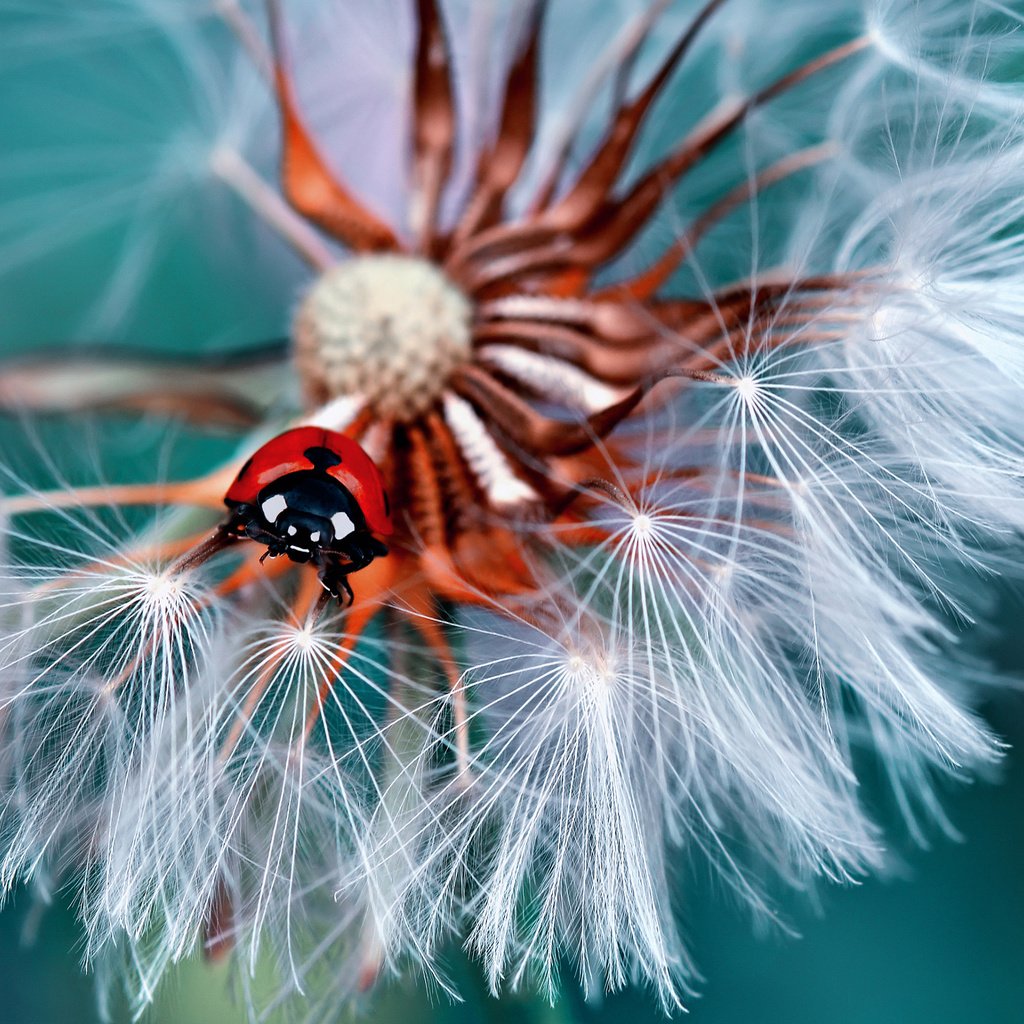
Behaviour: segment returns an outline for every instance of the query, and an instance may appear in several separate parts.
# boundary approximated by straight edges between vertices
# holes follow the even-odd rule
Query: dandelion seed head
[[[305,624],[296,630],[293,641],[297,649],[304,651],[308,651],[314,646],[314,632],[311,624]]]
[[[143,579],[141,586],[143,591],[153,606],[157,609],[175,610],[181,607],[181,603],[188,593],[178,574],[166,571],[161,571]]]
[[[619,679],[619,671],[614,655],[608,652],[593,650],[581,651],[567,651],[565,665],[567,683],[572,689],[584,694],[600,697],[608,692]]]
[[[390,255],[371,255],[349,260],[329,269],[315,282],[300,304],[295,323],[296,355],[304,386],[319,402],[345,395],[359,395],[380,417],[403,422],[414,419],[441,396],[452,370],[468,359],[470,352],[470,303],[436,266],[422,259]]]
[[[739,398],[745,403],[749,404],[756,401],[761,392],[762,385],[754,374],[748,373],[746,375],[736,378],[733,385]]]
[[[89,323],[135,329],[130,313],[188,196],[247,215],[268,239],[266,296],[291,294],[301,261],[311,268],[291,325],[292,343],[260,378],[249,367],[132,371],[112,401],[101,386],[121,365],[73,380],[74,406],[163,413],[172,382],[190,399],[170,406],[201,431],[210,405],[252,436],[193,480],[31,491],[0,501],[5,608],[0,614],[0,884],[59,868],[80,879],[90,957],[121,943],[140,1012],[169,964],[223,932],[247,978],[272,947],[286,997],[325,1020],[380,974],[412,965],[447,992],[438,953],[453,939],[479,957],[493,992],[535,984],[554,997],[561,963],[571,964],[586,991],[647,980],[668,1012],[678,1008],[696,974],[679,934],[687,883],[707,867],[762,919],[777,919],[760,881],[773,875],[804,891],[819,879],[850,881],[882,863],[882,843],[860,779],[862,754],[876,756],[915,839],[941,818],[933,782],[991,764],[999,745],[971,708],[978,669],[960,652],[947,611],[966,622],[978,606],[969,573],[1001,564],[985,547],[1023,527],[1020,90],[1005,75],[1019,49],[1000,5],[872,0],[824,8],[811,0],[607,4],[401,4],[385,19],[374,5],[270,4],[103,0],[95,23],[65,0],[60,20],[100,54],[109,25],[147,26],[165,61],[138,60],[154,83],[106,134],[121,147],[96,165],[77,210],[83,236],[125,225],[119,270]],[[395,513],[387,554],[351,571],[352,606],[333,608],[315,574],[217,527],[227,483],[282,419],[344,431],[377,462]],[[24,267],[67,237],[14,217],[7,260]],[[60,174],[34,183],[30,159],[13,176],[43,204],[62,188]],[[204,215],[198,245],[247,237]],[[173,509],[129,530],[118,503]],[[161,121],[146,106],[171,89],[177,100]],[[50,379],[37,370],[25,392],[32,406]]]
[[[650,514],[638,511],[632,518],[632,529],[635,534],[640,537],[645,538],[649,537],[654,528],[654,523]]]

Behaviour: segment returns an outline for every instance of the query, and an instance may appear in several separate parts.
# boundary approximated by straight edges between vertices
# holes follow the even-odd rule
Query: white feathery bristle
[[[473,757],[473,784],[447,817],[430,823],[436,836],[420,858],[418,886],[405,891],[411,915],[435,924],[458,912],[459,879],[473,879],[468,899],[474,909],[470,945],[483,961],[492,991],[536,983],[553,998],[559,957],[569,949],[579,976],[602,990],[618,990],[637,973],[652,985],[665,1009],[677,1008],[694,970],[683,949],[672,917],[668,860],[663,849],[666,834],[658,778],[666,748],[649,743],[662,695],[656,677],[634,674],[627,650],[583,612],[584,620],[552,633],[521,629],[487,615],[462,631],[474,665],[464,678],[472,728],[484,731],[487,737]],[[454,798],[460,785],[456,778],[440,796]],[[482,859],[462,860],[483,842]]]
[[[1024,52],[1019,30],[1024,16],[1010,4],[973,0],[926,0],[912,5],[901,0],[869,0],[865,5],[865,27],[876,51],[888,64],[906,74],[906,85],[917,93],[916,104],[934,98],[969,109],[973,115],[994,118],[1004,123],[1007,119],[1019,121],[1024,115],[1024,101],[1014,68]]]
[[[959,519],[963,530],[994,529],[1005,538],[1024,525],[1024,428],[1019,411],[1024,385],[1024,357],[1020,341],[1024,326],[1024,233],[1019,228],[1024,211],[1024,145],[1007,146],[1000,153],[964,142],[965,152],[955,161],[901,169],[901,179],[883,191],[854,224],[836,261],[842,270],[870,267],[879,277],[876,286],[853,291],[846,313],[842,344],[820,350],[818,360],[839,386],[856,395],[854,406],[918,477],[936,520]]]
[[[605,384],[583,370],[560,359],[510,345],[491,344],[480,349],[480,356],[494,363],[503,371],[522,383],[554,401],[587,412],[594,412],[607,407],[624,397],[626,390]]]
[[[365,403],[361,395],[340,395],[319,408],[309,416],[304,418],[303,423],[334,431],[343,431],[355,420]]]
[[[538,501],[538,496],[532,487],[515,474],[510,464],[471,405],[459,396],[446,392],[443,399],[446,420],[466,460],[486,494],[491,505],[496,508],[508,508]]]
[[[343,430],[368,409],[367,451],[381,460],[400,423],[438,408],[486,498],[477,511],[521,543],[541,583],[484,611],[431,594],[438,575],[395,546],[396,587],[361,606],[382,614],[358,636],[344,632],[360,611],[304,617],[315,575],[218,588],[242,545],[213,566],[174,572],[137,554],[216,521],[189,507],[132,530],[135,511],[69,512],[74,495],[0,502],[0,888],[49,877],[77,892],[91,963],[122,949],[139,1014],[170,964],[195,950],[212,915],[234,938],[251,1017],[264,1019],[252,975],[270,949],[279,975],[269,1014],[294,996],[310,1020],[333,1019],[378,976],[411,966],[448,992],[436,963],[454,939],[480,958],[492,991],[536,982],[553,999],[560,965],[571,960],[589,994],[643,980],[673,1012],[697,974],[681,939],[680,887],[706,868],[762,920],[777,919],[767,887],[853,881],[884,863],[885,845],[861,780],[870,761],[919,842],[945,826],[935,782],[987,769],[1001,745],[973,710],[988,673],[973,660],[960,628],[986,606],[978,574],[1015,566],[1024,522],[1024,104],[1021,12],[1002,0],[730,0],[715,7],[644,123],[611,197],[590,211],[581,245],[592,252],[619,230],[614,204],[693,131],[758,96],[727,139],[710,147],[677,185],[658,174],[657,215],[557,313],[566,322],[624,294],[613,288],[685,237],[685,259],[656,300],[635,299],[639,322],[672,322],[681,357],[696,354],[681,318],[695,299],[721,315],[707,373],[658,386],[592,459],[551,460],[552,471],[607,466],[606,487],[581,488],[571,514],[523,532],[521,505],[542,520],[544,503],[477,407],[447,390],[453,372],[476,358],[472,299],[524,320],[564,283],[557,266],[573,232],[547,229],[622,97],[635,99],[702,2],[550,3],[545,12],[534,145],[517,180],[484,219],[500,233],[450,266],[470,278],[526,253],[552,265],[464,293],[427,256],[345,254],[279,193],[280,118],[266,80],[267,20],[256,0],[58,0],[27,5],[0,33],[4,144],[0,157],[0,265],[12,335],[181,345],[181,328],[231,342],[269,337],[296,293],[297,369],[316,408],[306,422]],[[401,235],[409,222],[415,4],[285,2],[283,44],[302,123],[344,189]],[[451,186],[441,198],[435,250],[444,249],[500,120],[501,84],[536,4],[443,0],[457,120]],[[539,400],[582,414],[611,406],[624,393],[562,361],[501,343],[482,354]],[[833,154],[753,194],[698,237],[688,231],[716,203],[789,154]],[[849,57],[778,92],[769,84],[846,41]],[[794,282],[792,296],[769,295],[732,321],[746,291],[770,280]],[[555,163],[563,168],[546,211],[531,204]],[[594,344],[644,344],[597,330]],[[31,472],[45,473],[52,444],[41,445]]]
[[[190,679],[217,635],[217,612],[211,609],[211,594],[200,577],[123,558],[118,547],[87,564],[75,564],[74,551],[40,533],[15,531],[51,560],[51,564],[4,566],[5,608],[20,607],[20,615],[0,627],[0,673],[6,682],[2,699],[4,746],[22,749],[23,764],[5,763],[6,783],[14,797],[8,806],[2,878],[7,887],[74,851],[84,859],[86,875],[99,876],[116,832],[124,842],[136,842],[152,822],[133,811],[161,789],[165,765],[149,757],[151,740],[175,714]],[[94,540],[102,536],[102,526],[62,512],[65,521],[85,528]],[[83,812],[93,816],[89,849],[80,849]]]

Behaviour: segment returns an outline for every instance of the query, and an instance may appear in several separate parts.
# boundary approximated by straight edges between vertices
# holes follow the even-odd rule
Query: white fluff
[[[944,821],[932,787],[940,775],[969,775],[997,759],[1000,745],[972,709],[986,675],[958,634],[984,600],[983,576],[1015,561],[1024,517],[1024,88],[1019,83],[1022,11],[994,0],[727,0],[649,119],[635,175],[713,108],[762,87],[842,33],[869,40],[860,55],[759,110],[666,200],[658,220],[608,277],[628,276],[724,193],[783,154],[828,141],[837,159],[744,204],[690,251],[669,292],[707,297],[730,282],[831,273],[860,275],[835,295],[785,298],[770,328],[749,324],[710,378],[681,385],[668,413],[619,430],[649,470],[642,486],[609,466],[611,484],[591,517],[604,539],[571,547],[559,529],[519,524],[547,544],[549,585],[531,602],[481,613],[457,607],[446,623],[463,672],[453,696],[413,632],[365,636],[338,668],[345,621],[291,622],[264,588],[246,587],[225,611],[204,571],[171,578],[157,566],[117,558],[131,538],[88,516],[59,513],[60,539],[27,533],[19,518],[5,522],[0,620],[2,888],[78,865],[90,957],[124,956],[136,1010],[144,1010],[168,964],[194,951],[217,893],[230,892],[244,979],[268,946],[279,964],[280,993],[323,1020],[377,973],[411,967],[447,990],[438,952],[452,935],[466,942],[495,992],[534,983],[551,995],[567,961],[588,991],[647,981],[666,1010],[679,1008],[697,978],[679,926],[687,867],[708,865],[761,918],[775,917],[761,880],[774,876],[799,889],[857,878],[884,862],[881,827],[864,804],[857,773],[865,755],[878,763],[916,840]],[[183,258],[196,329],[220,341],[279,332],[301,276],[279,208],[268,226],[243,202],[275,179],[276,120],[258,64],[266,40],[260,5],[67,0],[0,33],[0,69],[46,83],[54,67],[33,57],[41,41],[77,63],[62,104],[30,89],[18,116],[35,125],[20,150],[0,153],[0,272],[11,280],[10,337],[32,343],[44,335],[171,342],[182,325],[148,316],[168,253]],[[407,3],[285,4],[298,93],[327,158],[382,217],[402,214],[412,21]],[[539,144],[510,202],[520,212],[576,120],[584,127],[569,173],[598,137],[615,83],[601,54],[627,50],[646,8],[636,0],[596,5],[554,2],[546,34]],[[493,129],[491,98],[524,19],[522,4],[447,3],[453,31],[462,138],[480,140]],[[467,462],[497,510],[536,500],[471,406],[449,394],[442,408]],[[678,2],[636,58],[633,91],[699,5]],[[588,410],[614,397],[601,382],[571,371],[560,394]],[[526,384],[554,374],[552,359],[503,351],[504,368]],[[340,428],[363,406],[352,396],[308,420]],[[470,750],[464,765],[452,719],[459,697],[468,699]],[[471,185],[474,149],[457,153],[455,198]],[[248,19],[250,54],[216,13]],[[77,246],[100,239],[104,251],[79,274]]]

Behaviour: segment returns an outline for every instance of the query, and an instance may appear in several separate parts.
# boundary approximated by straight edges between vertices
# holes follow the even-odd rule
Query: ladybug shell
[[[253,504],[264,487],[287,474],[316,469],[315,463],[304,453],[313,448],[326,448],[338,456],[341,462],[326,469],[327,474],[342,484],[356,500],[371,531],[385,535],[392,533],[390,509],[382,475],[376,465],[357,442],[340,433],[318,427],[308,426],[291,429],[273,438],[256,451],[244,466],[225,495],[225,502],[231,504]]]

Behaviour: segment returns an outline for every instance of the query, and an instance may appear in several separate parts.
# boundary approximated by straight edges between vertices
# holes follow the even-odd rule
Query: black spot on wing
[[[324,472],[331,467],[340,464],[342,460],[340,455],[331,449],[321,446],[316,446],[306,449],[304,453],[305,457],[309,459],[315,470]]]

